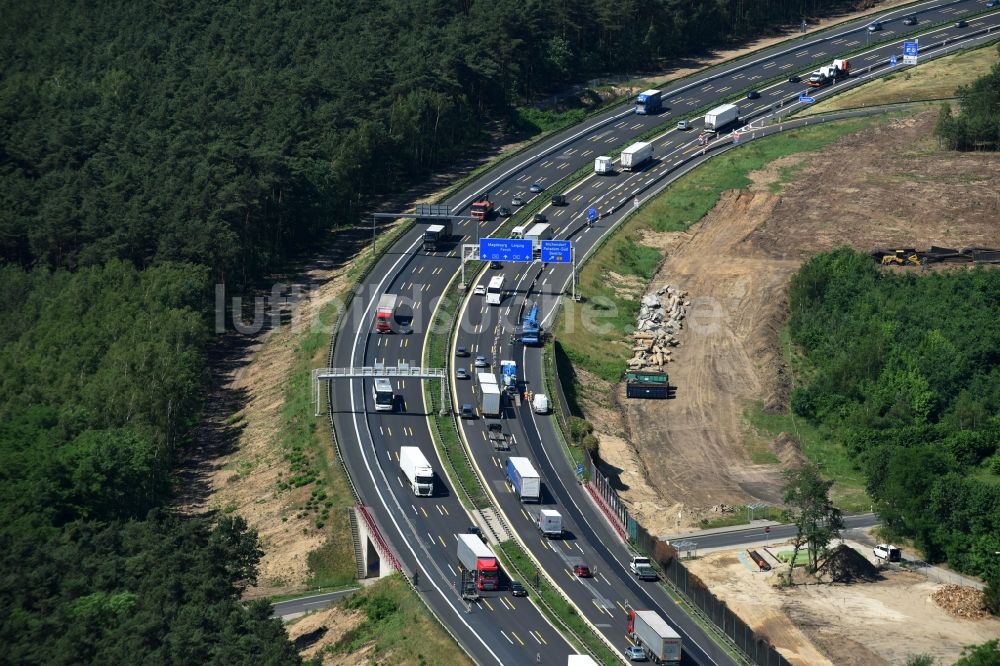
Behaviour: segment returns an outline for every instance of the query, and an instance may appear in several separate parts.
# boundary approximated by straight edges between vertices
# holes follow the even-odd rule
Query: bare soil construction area
[[[921,653],[934,656],[937,664],[951,664],[960,654],[963,646],[981,643],[1000,635],[1000,618],[964,619],[952,616],[934,602],[932,595],[943,586],[915,573],[903,571],[883,571],[881,580],[846,584],[808,583],[786,588],[776,587],[777,577],[787,567],[777,567],[770,572],[761,573],[739,552],[718,552],[684,564],[743,619],[772,642],[793,664],[805,666],[870,666],[906,664],[907,658]],[[848,541],[862,553],[870,550]],[[774,553],[787,547],[771,547]]]
[[[718,504],[736,505],[754,501],[780,502],[782,468],[799,455],[790,437],[771,445],[772,456],[783,463],[754,464],[746,445],[748,425],[742,415],[751,403],[762,400],[765,410],[784,409],[790,385],[778,337],[787,317],[786,286],[799,265],[812,254],[846,245],[860,251],[896,247],[1000,247],[1000,194],[994,186],[1000,174],[1000,160],[990,155],[962,154],[941,151],[932,133],[937,111],[927,111],[913,117],[894,120],[845,137],[819,152],[784,157],[751,177],[755,184],[743,190],[727,192],[709,214],[683,234],[660,234],[642,241],[665,250],[666,258],[650,289],[669,283],[689,292],[688,320],[668,371],[677,398],[666,401],[625,400],[620,390],[618,402],[623,420],[612,419],[608,433],[626,433],[625,438],[602,436],[601,456],[616,469],[639,520],[655,534],[666,534],[695,523]]]

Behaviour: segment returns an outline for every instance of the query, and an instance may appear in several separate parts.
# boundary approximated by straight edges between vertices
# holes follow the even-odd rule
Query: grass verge
[[[499,550],[516,568],[524,578],[523,583],[546,602],[537,606],[555,623],[564,625],[570,628],[604,664],[619,664],[619,658],[591,629],[585,620],[579,615],[574,607],[557,591],[548,584],[534,563],[517,543],[508,539],[499,545]],[[537,578],[538,585],[534,584]]]
[[[359,610],[365,617],[361,624],[345,633],[336,643],[325,649],[334,654],[354,654],[370,646],[364,657],[365,663],[423,664],[472,664],[471,661],[429,613],[399,574],[393,574],[356,593],[338,604],[344,610]]]
[[[607,381],[618,382],[631,352],[631,345],[623,338],[633,330],[641,296],[658,268],[661,258],[659,250],[642,245],[643,234],[683,231],[706,215],[716,204],[724,191],[742,188],[750,184],[748,174],[783,156],[816,150],[878,121],[873,119],[852,119],[807,127],[751,142],[742,148],[728,152],[680,178],[662,193],[645,204],[600,245],[588,258],[580,270],[579,292],[585,297],[582,303],[568,302],[556,328],[556,335],[563,352],[570,361]]]
[[[893,73],[810,106],[796,116],[812,115],[839,110],[894,103],[940,99],[952,97],[959,86],[968,84],[981,76],[986,75],[997,61],[997,45],[990,45],[973,50],[942,57],[904,71]]]

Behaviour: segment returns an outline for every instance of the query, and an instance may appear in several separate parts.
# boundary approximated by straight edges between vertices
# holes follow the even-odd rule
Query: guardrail
[[[357,511],[362,517],[370,533],[374,535],[376,548],[380,553],[384,557],[389,561],[397,572],[402,572],[402,567],[399,561],[387,544],[381,534],[374,520],[364,505],[359,502],[356,506]]]

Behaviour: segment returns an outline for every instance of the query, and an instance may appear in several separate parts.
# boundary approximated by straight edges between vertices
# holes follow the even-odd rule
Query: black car
[[[760,98],[760,93],[754,90],[752,90],[747,92],[747,96],[746,94],[747,99],[756,99]]]
[[[512,596],[517,597],[527,597],[527,591],[524,587],[519,581],[515,580],[511,580],[510,587]]]
[[[460,417],[464,419],[475,419],[475,412],[472,404],[465,403],[461,405],[460,413]]]
[[[954,27],[957,28],[964,28],[968,26],[967,22],[963,20],[960,20],[955,22]]]
[[[551,204],[554,206],[562,206],[566,204],[566,197],[560,194],[556,194],[551,197]]]
[[[512,206],[520,206],[524,205],[524,200],[522,194],[516,194],[512,200]]]
[[[788,77],[788,82],[793,83],[797,83],[801,81],[801,80],[800,76],[794,74]]]
[[[875,22],[868,26],[868,32],[872,33],[883,30],[883,27],[880,22]]]
[[[511,209],[505,206],[502,206],[497,209],[497,215],[500,217],[508,217],[512,215]]]
[[[456,348],[456,357],[465,357],[469,356],[469,353],[464,345],[458,345]]]
[[[909,26],[916,25],[918,21],[915,16],[911,15],[904,18],[903,24]]]
[[[489,268],[494,270],[498,269],[502,269],[503,265],[500,261],[498,261],[494,260],[490,262]]]
[[[533,221],[535,223],[546,223],[547,219],[545,215],[540,213],[536,213],[534,216]]]

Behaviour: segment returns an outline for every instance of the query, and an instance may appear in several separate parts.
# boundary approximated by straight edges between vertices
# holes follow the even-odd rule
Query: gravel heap
[[[932,593],[932,599],[947,612],[954,616],[967,619],[979,619],[987,617],[989,613],[984,606],[982,592],[976,588],[954,585],[945,585]]]

